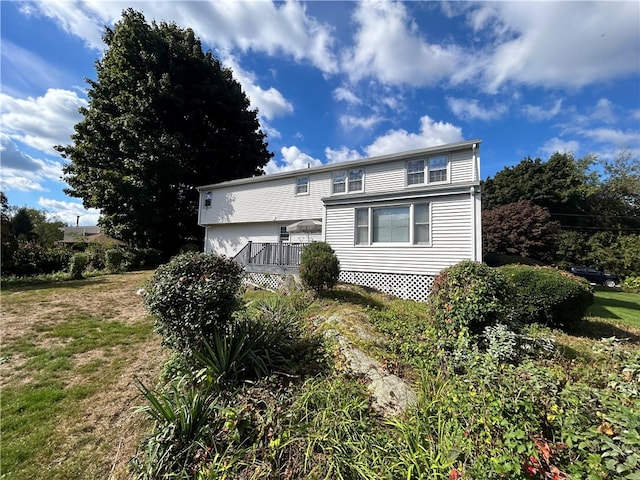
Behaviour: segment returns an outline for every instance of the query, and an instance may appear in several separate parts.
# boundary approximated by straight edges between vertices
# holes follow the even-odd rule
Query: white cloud
[[[120,2],[51,0],[30,5],[32,11],[37,8],[41,14],[51,18],[65,30],[83,39],[92,49],[101,50],[105,47],[101,40],[104,25],[113,25],[121,16],[122,10],[129,7],[142,11],[147,20],[174,22],[181,27],[191,27],[204,43],[221,49],[238,48],[244,51],[258,51],[273,55],[280,54],[293,57],[297,61],[308,61],[325,73],[337,73],[337,64],[333,50],[333,33],[330,27],[307,14],[305,6],[297,1],[282,2],[221,0],[199,1],[169,1],[124,3]]]
[[[555,137],[546,142],[540,149],[548,158],[556,152],[563,153],[568,152],[575,153],[579,151],[580,145],[578,141],[572,140],[565,140]]]
[[[343,146],[337,149],[332,149],[329,147],[325,147],[325,155],[327,158],[329,163],[338,163],[358,159],[363,157],[358,151]]]
[[[343,87],[339,87],[334,90],[333,94],[335,99],[339,101],[344,101],[351,105],[358,105],[362,104],[362,101],[351,89]]]
[[[464,55],[461,49],[454,45],[441,45],[428,43],[414,21],[408,14],[405,5],[395,2],[382,2],[369,1],[358,3],[352,20],[359,26],[354,38],[354,46],[343,55],[343,68],[353,81],[357,81],[371,76],[386,84],[419,86],[432,85],[446,79],[458,69]]]
[[[597,103],[592,118],[599,121],[610,124],[616,122],[616,116],[614,112],[614,104],[609,100],[604,98],[600,98]]]
[[[451,111],[458,117],[465,120],[472,120],[476,119],[486,121],[497,119],[503,117],[507,112],[507,107],[502,104],[497,104],[491,109],[482,107],[477,99],[465,99],[461,98],[447,97],[447,103]]]
[[[628,148],[628,149],[640,147],[640,138],[637,131],[634,132],[608,128],[591,128],[582,130],[583,135],[598,142],[611,144],[617,148]]]
[[[634,2],[484,2],[472,4],[468,13],[469,23],[477,34],[489,39],[492,43],[477,55],[478,61],[474,61],[457,77],[457,81],[471,81],[480,74],[486,91],[495,92],[507,81],[537,86],[578,88],[590,84],[637,73],[640,68],[640,32],[638,28],[639,4]]]
[[[524,105],[522,110],[524,114],[530,121],[537,122],[549,120],[559,114],[562,110],[562,100],[557,98],[553,104],[539,105]]]
[[[26,192],[29,191],[44,191],[48,190],[43,186],[43,182],[54,181],[61,181],[62,171],[62,163],[56,161],[37,159],[32,157],[21,151],[15,143],[6,134],[0,134],[0,148],[2,168],[0,176],[0,183],[3,191],[17,190]]]
[[[234,78],[241,84],[251,103],[251,106],[258,109],[260,117],[267,121],[277,117],[292,113],[294,109],[293,105],[282,95],[283,94],[272,86],[266,90],[257,85],[255,73],[243,69],[238,63],[235,58],[228,54],[224,54],[221,59],[224,65],[232,69]]]
[[[342,127],[348,130],[350,130],[358,128],[368,130],[370,129],[383,120],[383,118],[377,115],[373,115],[366,117],[360,117],[352,115],[342,115],[339,120]]]
[[[281,152],[282,158],[279,163],[272,159],[265,167],[265,171],[267,174],[306,168],[309,166],[317,166],[322,165],[322,161],[302,152],[298,147],[294,146],[282,147]]]
[[[89,210],[84,208],[81,203],[55,200],[53,199],[40,197],[38,201],[39,205],[46,210],[50,217],[54,217],[59,219],[69,225],[76,225],[77,216],[80,216],[80,225],[87,226],[96,225],[100,215],[100,210],[91,208]]]
[[[382,136],[377,138],[373,143],[364,149],[369,156],[377,156],[402,151],[423,148],[461,141],[463,140],[462,132],[461,128],[450,123],[442,122],[437,122],[426,115],[421,118],[420,132],[416,133],[410,133],[403,129],[391,130]]]
[[[87,102],[72,91],[57,89],[48,89],[44,96],[33,98],[19,99],[0,92],[0,120],[5,134],[47,154],[54,154],[53,146],[59,144],[68,144],[75,124],[82,118],[78,111],[79,107],[86,106]]]

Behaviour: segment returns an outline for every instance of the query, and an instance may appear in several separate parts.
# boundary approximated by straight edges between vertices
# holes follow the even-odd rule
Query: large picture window
[[[430,209],[428,203],[412,203],[414,204],[377,207],[358,208],[355,210],[356,216],[354,237],[356,245],[383,244],[430,245]]]
[[[409,242],[409,229],[410,207],[401,207],[374,208],[372,211],[373,217],[372,221],[373,225],[373,243],[395,243],[400,242],[404,243]]]

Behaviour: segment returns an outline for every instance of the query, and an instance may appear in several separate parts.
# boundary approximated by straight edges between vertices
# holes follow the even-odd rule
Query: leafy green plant
[[[142,479],[168,478],[187,474],[198,460],[202,461],[206,459],[207,445],[211,444],[212,430],[223,422],[219,414],[220,407],[210,391],[189,383],[187,377],[182,377],[159,392],[154,392],[138,381],[138,387],[149,404],[137,408],[137,411],[146,413],[154,422],[154,432],[143,442],[142,450],[131,462],[132,470]]]
[[[85,253],[78,252],[74,254],[71,258],[69,265],[69,269],[71,276],[75,279],[79,279],[83,278],[83,273],[88,263],[88,259]]]
[[[621,284],[622,289],[625,291],[635,293],[640,293],[640,276],[635,276],[631,277],[627,277]]]
[[[484,264],[467,260],[445,269],[436,276],[433,287],[428,303],[432,318],[437,326],[450,337],[456,338],[463,329],[467,329],[472,333],[481,333],[486,326],[495,324],[504,318],[506,301],[508,294],[506,278],[498,271]]]
[[[509,299],[509,320],[518,324],[538,323],[554,327],[559,327],[579,321],[593,301],[593,291],[586,280],[571,275],[564,271],[548,267],[539,267],[520,265],[510,265],[497,268],[508,279],[510,292]]]
[[[340,268],[338,259],[334,251],[328,243],[324,242],[313,242],[305,247],[302,254],[300,269],[300,277],[304,285],[308,288],[313,290],[319,295],[325,291],[332,288],[337,284]]]
[[[214,344],[215,334],[221,334],[232,321],[233,314],[240,308],[239,292],[241,285],[242,266],[230,259],[210,254],[186,253],[175,257],[168,263],[158,268],[145,290],[144,297],[145,306],[157,319],[157,328],[162,335],[164,343],[180,352],[188,359],[195,352],[205,351],[205,343]]]
[[[124,258],[124,253],[121,249],[117,248],[113,248],[105,251],[105,267],[109,273],[116,273],[122,271]]]

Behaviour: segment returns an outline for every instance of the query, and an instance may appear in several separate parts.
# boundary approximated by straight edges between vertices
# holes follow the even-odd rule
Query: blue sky
[[[204,43],[233,73],[260,114],[261,123],[274,156],[267,173],[477,138],[482,138],[481,167],[483,179],[527,156],[547,159],[554,151],[611,158],[624,148],[640,159],[640,2],[298,2],[242,1],[140,2],[54,0],[37,2],[1,1],[0,121],[1,185],[11,204],[42,209],[72,225],[80,214],[82,225],[96,224],[99,211],[83,209],[80,199],[64,196],[61,178],[62,161],[51,146],[69,143],[74,124],[80,120],[77,108],[86,104],[86,77],[95,78],[94,62],[100,58],[105,47],[101,40],[104,25],[113,25],[127,6],[143,11],[148,21],[172,21],[183,27],[191,27]]]

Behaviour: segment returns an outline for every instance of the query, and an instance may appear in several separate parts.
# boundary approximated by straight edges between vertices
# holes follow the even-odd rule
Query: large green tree
[[[88,106],[80,110],[84,118],[76,125],[71,145],[56,147],[70,162],[64,167],[65,179],[70,186],[66,193],[82,199],[85,206],[99,208],[102,215],[100,224],[106,232],[137,247],[159,248],[167,256],[176,253],[184,243],[201,241],[202,233],[197,224],[197,185],[262,174],[264,167],[271,157],[255,110],[250,109],[249,101],[229,69],[224,68],[210,52],[204,53],[200,42],[191,29],[183,29],[171,23],[148,24],[141,13],[128,8],[113,29],[107,28],[103,37],[107,47],[102,59],[96,62],[97,80],[89,80]]]

